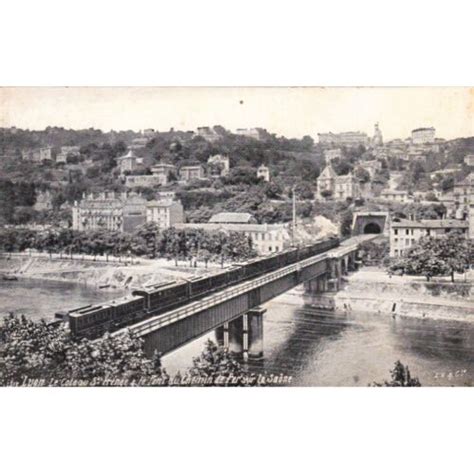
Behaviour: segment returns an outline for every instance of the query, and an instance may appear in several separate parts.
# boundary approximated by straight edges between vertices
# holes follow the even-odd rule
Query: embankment
[[[147,284],[161,283],[197,274],[203,273],[205,269],[194,269],[182,267],[173,267],[173,263],[160,261],[141,261],[135,264],[127,264],[60,259],[53,259],[23,256],[16,256],[11,258],[0,257],[0,273],[13,274],[19,278],[29,278],[60,281],[70,281],[92,287],[111,290],[135,287]]]
[[[377,271],[371,269],[367,271],[363,270],[344,278],[342,290],[331,295],[327,294],[312,296],[312,303],[318,305],[319,301],[326,306],[329,298],[332,302],[332,307],[339,311],[351,311],[390,314],[394,316],[470,321],[474,322],[474,284],[469,280],[455,283],[445,280],[433,282],[424,282],[421,278],[405,277],[395,277],[389,278],[383,270]]]

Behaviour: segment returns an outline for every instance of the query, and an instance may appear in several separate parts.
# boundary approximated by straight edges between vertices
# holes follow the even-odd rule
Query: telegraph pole
[[[293,186],[292,189],[292,240],[293,246],[295,245],[296,237],[296,197],[295,186]]]

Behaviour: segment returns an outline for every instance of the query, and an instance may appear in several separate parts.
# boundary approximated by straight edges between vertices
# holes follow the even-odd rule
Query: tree
[[[365,183],[366,183],[370,181],[370,173],[365,169],[359,166],[355,170],[355,176],[360,182]]]
[[[417,377],[412,377],[408,366],[404,366],[398,359],[394,364],[394,368],[390,371],[391,377],[391,381],[385,381],[382,383],[378,383],[374,382],[371,386],[376,387],[421,387],[421,383]]]
[[[471,252],[469,240],[460,234],[452,232],[448,234],[438,237],[429,236],[421,238],[418,242],[409,249],[403,258],[394,262],[391,267],[391,271],[401,270],[408,274],[415,275],[424,275],[429,282],[433,276],[437,276],[450,275],[453,283],[455,272],[464,272],[469,265]]]
[[[13,383],[24,383],[25,379],[44,379],[47,385],[67,385],[68,380],[81,381],[87,384],[102,385],[109,380],[122,379],[127,386],[136,383],[143,377],[163,377],[166,384],[167,374],[162,368],[157,353],[152,359],[148,359],[143,351],[144,341],[127,332],[113,337],[107,334],[98,340],[73,340],[65,324],[49,324],[43,320],[38,322],[11,314],[2,321],[2,331],[0,335],[0,385],[9,385]]]

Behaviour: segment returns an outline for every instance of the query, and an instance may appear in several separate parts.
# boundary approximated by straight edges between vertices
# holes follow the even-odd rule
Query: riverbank
[[[427,282],[420,277],[402,276],[388,276],[384,269],[364,268],[359,271],[345,277],[341,291],[333,294],[314,295],[310,297],[311,303],[327,307],[329,300],[334,311],[372,313],[385,315],[407,317],[452,320],[474,322],[474,287],[471,274],[454,284],[447,279],[439,279],[435,281]]]
[[[14,257],[0,257],[0,274],[14,275],[20,279],[31,279],[61,282],[70,282],[97,289],[114,291],[151,284],[156,284],[179,279],[202,275],[216,269],[210,266],[207,270],[204,266],[194,268],[189,267],[189,263],[181,262],[176,267],[174,262],[163,259],[150,260],[144,259],[135,259],[133,263],[115,262],[107,262],[86,260],[50,259],[46,257],[12,256]]]

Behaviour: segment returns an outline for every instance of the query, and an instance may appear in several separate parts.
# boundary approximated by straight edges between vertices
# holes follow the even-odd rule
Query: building
[[[280,251],[290,246],[292,241],[290,231],[288,225],[282,224],[267,224],[245,223],[198,223],[178,224],[174,226],[178,229],[201,229],[207,231],[218,231],[242,233],[247,237],[251,239],[253,246],[259,255],[265,255],[271,253]]]
[[[392,190],[388,189],[381,192],[380,197],[380,199],[392,202],[396,202],[403,203],[413,202],[413,196],[409,195],[408,191],[400,190]]]
[[[464,162],[467,166],[472,167],[474,167],[474,154],[469,154],[464,157]]]
[[[257,128],[237,128],[235,134],[238,135],[245,136],[256,139],[257,140],[261,139],[261,130]]]
[[[455,183],[454,186],[453,193],[455,202],[467,207],[473,199],[474,193],[474,172],[471,172],[466,178],[461,181]]]
[[[330,149],[324,150],[324,155],[325,159],[328,164],[334,159],[338,158],[342,158],[342,152],[340,148],[332,148],[334,149]]]
[[[317,179],[318,197],[323,200],[332,198],[340,200],[344,200],[348,198],[354,199],[360,195],[360,188],[357,179],[350,172],[348,175],[338,176],[330,164],[328,164]]]
[[[147,203],[146,210],[146,222],[152,222],[157,224],[160,229],[165,229],[172,227],[176,224],[184,222],[184,211],[181,202],[167,199],[165,200],[154,200]]]
[[[79,156],[80,152],[80,147],[78,146],[62,146],[59,152],[56,156],[56,162],[59,163],[66,163],[67,161],[68,156]]]
[[[84,195],[80,202],[75,202],[72,209],[73,219],[73,229],[81,231],[88,230],[97,230],[106,229],[110,231],[117,231],[130,232],[146,222],[146,205],[147,201],[139,195],[130,195],[126,193],[118,194],[111,192],[103,192],[98,194],[94,194]]]
[[[213,128],[209,127],[205,126],[207,127],[198,127],[197,130],[197,135],[200,136],[206,140],[212,142],[217,141],[220,137],[220,136]]]
[[[366,146],[369,141],[367,134],[362,132],[344,132],[336,134],[331,132],[327,133],[318,133],[318,139],[320,144],[326,146],[330,146],[337,145],[342,146],[353,147],[361,145]]]
[[[116,159],[118,166],[120,170],[120,174],[124,175],[126,171],[130,172],[135,170],[137,168],[138,162],[133,150],[131,148],[126,155],[119,157]]]
[[[411,135],[411,143],[415,145],[420,144],[426,144],[435,142],[435,127],[430,127],[428,128],[419,128],[412,130]]]
[[[262,164],[259,167],[257,170],[257,177],[259,178],[263,178],[264,181],[269,182],[270,180],[270,169],[266,166]]]
[[[198,164],[199,165],[194,165],[182,166],[179,171],[180,179],[187,182],[192,180],[205,178],[204,169],[202,165]]]
[[[469,225],[467,221],[450,219],[426,220],[417,221],[404,219],[396,222],[392,222],[390,233],[390,257],[400,257],[404,255],[408,249],[418,241],[421,237],[430,236],[441,236],[453,231],[459,232],[467,237]]]
[[[128,175],[125,179],[125,186],[129,188],[140,187],[145,187],[164,186],[168,183],[166,175]]]
[[[155,165],[151,168],[151,171],[154,176],[159,176],[161,186],[164,186],[168,184],[170,180],[170,177],[176,177],[176,167],[173,165],[164,163],[160,163]]]
[[[334,190],[333,194],[334,198],[340,200],[353,199],[359,197],[360,193],[358,181],[351,172],[347,175],[337,176],[334,182]]]
[[[374,147],[378,147],[383,145],[383,138],[382,133],[379,127],[379,123],[377,121],[374,126],[374,135],[372,139],[372,144]]]
[[[229,174],[230,166],[230,162],[229,157],[223,155],[217,154],[219,155],[214,155],[209,157],[207,162],[208,168],[208,172],[211,177],[215,177],[226,176]]]
[[[255,218],[249,213],[227,212],[224,212],[213,215],[208,222],[218,224],[243,224],[256,223]]]
[[[22,159],[28,161],[38,162],[47,161],[53,161],[55,157],[55,154],[52,147],[44,147],[40,148],[27,150],[22,151]]]

